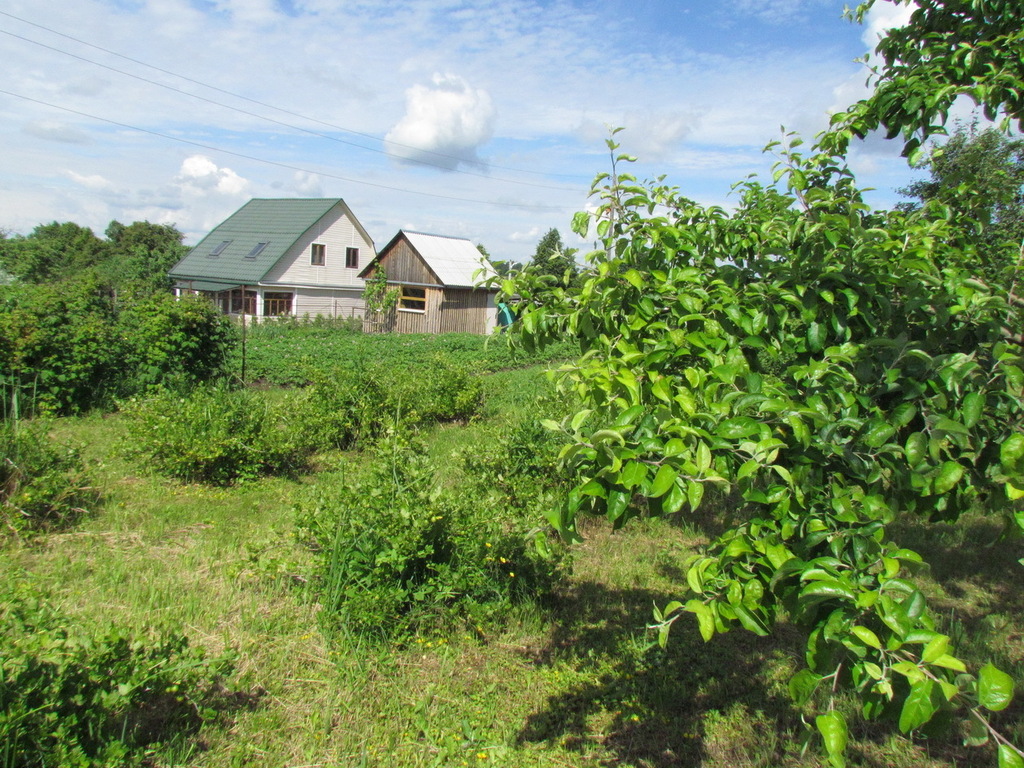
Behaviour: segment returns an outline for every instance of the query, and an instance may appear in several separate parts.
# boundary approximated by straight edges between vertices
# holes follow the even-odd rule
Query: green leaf
[[[998,768],[1024,768],[1024,758],[1019,751],[1012,746],[1007,744],[1000,744],[998,750]]]
[[[638,461],[629,461],[625,465],[620,474],[618,480],[626,489],[632,489],[639,485],[641,485],[646,478],[648,473],[648,468],[646,464]]]
[[[904,703],[899,720],[899,728],[904,733],[909,733],[931,720],[937,709],[932,699],[934,688],[934,682],[926,678],[912,683],[911,690]]]
[[[1009,705],[1013,697],[1014,689],[1014,682],[1010,676],[990,663],[984,666],[979,672],[978,681],[978,701],[981,706],[991,711],[1001,711]]]
[[[875,420],[870,422],[864,436],[864,443],[870,447],[875,448],[880,447],[889,441],[889,439],[896,433],[896,428],[884,421],[880,420]]]
[[[628,507],[631,495],[627,492],[615,491],[609,491],[607,498],[607,515],[608,519],[614,522],[619,520],[625,512]]]
[[[709,641],[713,637],[715,630],[715,624],[713,615],[710,607],[701,601],[696,599],[691,599],[686,603],[685,610],[694,614],[697,619],[700,633],[705,642]]]
[[[963,421],[966,426],[973,427],[978,423],[983,413],[985,402],[985,397],[981,393],[975,392],[971,392],[964,397],[962,407]]]
[[[834,710],[816,717],[816,726],[823,739],[825,748],[833,768],[845,768],[845,754],[848,738],[848,730],[844,717],[838,711]]]
[[[877,649],[881,649],[881,643],[875,632],[866,627],[858,625],[853,627],[851,631],[867,646]]]
[[[957,462],[953,461],[945,461],[934,480],[933,485],[933,491],[935,495],[942,495],[953,489],[963,476],[965,471],[963,466]]]
[[[913,468],[918,466],[923,461],[927,454],[928,444],[928,439],[924,433],[920,432],[915,432],[908,436],[904,446],[904,450],[909,466]]]
[[[1018,463],[1024,454],[1024,435],[1016,433],[1006,439],[1000,447],[1000,461],[1005,472],[1010,473],[1015,471]]]
[[[824,346],[826,338],[826,330],[823,324],[817,322],[813,322],[808,326],[807,335],[807,340],[810,351],[814,352],[818,352],[822,350]]]
[[[790,694],[797,706],[803,706],[808,701],[822,679],[822,676],[815,673],[809,669],[804,669],[799,672],[790,680],[789,687]]]
[[[727,439],[739,439],[760,433],[760,424],[752,418],[743,416],[724,420],[718,426],[716,432],[718,436]]]
[[[675,484],[678,475],[675,469],[669,464],[662,464],[657,473],[651,485],[649,494],[653,498],[659,498],[668,492]]]

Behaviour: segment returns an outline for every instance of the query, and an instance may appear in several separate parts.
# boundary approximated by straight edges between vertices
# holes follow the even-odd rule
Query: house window
[[[247,259],[255,259],[269,244],[269,242],[258,242],[245,257]]]
[[[346,268],[358,268],[359,258],[359,249],[354,247],[348,247],[346,250]]]
[[[326,246],[323,244],[315,243],[311,245],[311,265],[316,266],[325,266],[326,260]]]
[[[215,258],[219,257],[224,250],[230,245],[232,241],[228,240],[229,241],[223,241],[213,248],[208,255],[209,258]]]
[[[235,289],[230,292],[230,301],[231,313],[236,314],[242,314],[255,315],[257,294],[255,291]]]
[[[292,314],[292,308],[293,294],[290,292],[264,292],[264,316],[283,316]]]
[[[399,301],[399,308],[405,310],[425,312],[426,306],[426,289],[406,286],[402,286]]]

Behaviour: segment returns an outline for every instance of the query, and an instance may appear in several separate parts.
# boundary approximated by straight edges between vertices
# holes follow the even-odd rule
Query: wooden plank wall
[[[467,289],[434,289],[426,288],[427,303],[425,312],[394,310],[390,317],[368,314],[363,328],[369,332],[425,333],[451,333],[455,332],[481,334],[489,333],[487,318],[489,295],[487,291]]]
[[[380,264],[386,272],[389,281],[404,283],[438,285],[439,282],[419,256],[415,252],[404,238],[399,239],[393,248],[386,254],[382,255]]]

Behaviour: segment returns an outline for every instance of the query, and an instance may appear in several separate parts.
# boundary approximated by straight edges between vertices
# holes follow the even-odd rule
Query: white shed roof
[[[467,239],[413,232],[402,230],[411,244],[444,285],[456,287],[473,287],[476,283],[496,275],[495,271],[472,242]],[[478,273],[483,267],[483,272]]]

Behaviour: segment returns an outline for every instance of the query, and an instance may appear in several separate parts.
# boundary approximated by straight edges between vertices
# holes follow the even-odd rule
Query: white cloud
[[[292,179],[291,185],[293,190],[298,194],[305,197],[318,197],[323,196],[323,179],[318,175],[313,173],[303,172],[296,172]]]
[[[80,185],[93,190],[104,190],[111,189],[112,185],[110,181],[101,175],[97,174],[89,175],[82,175],[68,169],[67,175],[70,179]]]
[[[903,4],[903,2],[895,3],[891,2],[876,2],[870,9],[865,17],[864,28],[861,38],[864,44],[873,51],[879,40],[890,29],[902,27],[908,23],[912,14],[917,8],[916,3]]]
[[[90,138],[86,133],[66,123],[52,120],[27,122],[21,129],[25,133],[49,141],[71,144],[90,144]]]
[[[200,155],[194,155],[184,159],[179,173],[175,179],[185,191],[202,194],[213,193],[231,196],[240,196],[244,194],[250,183],[229,168],[218,167],[210,158]]]
[[[452,171],[460,165],[481,165],[477,150],[493,136],[495,113],[490,96],[485,90],[472,88],[464,78],[450,74],[434,74],[431,86],[416,85],[406,91],[406,114],[385,136],[390,153],[401,160],[424,163]]]

